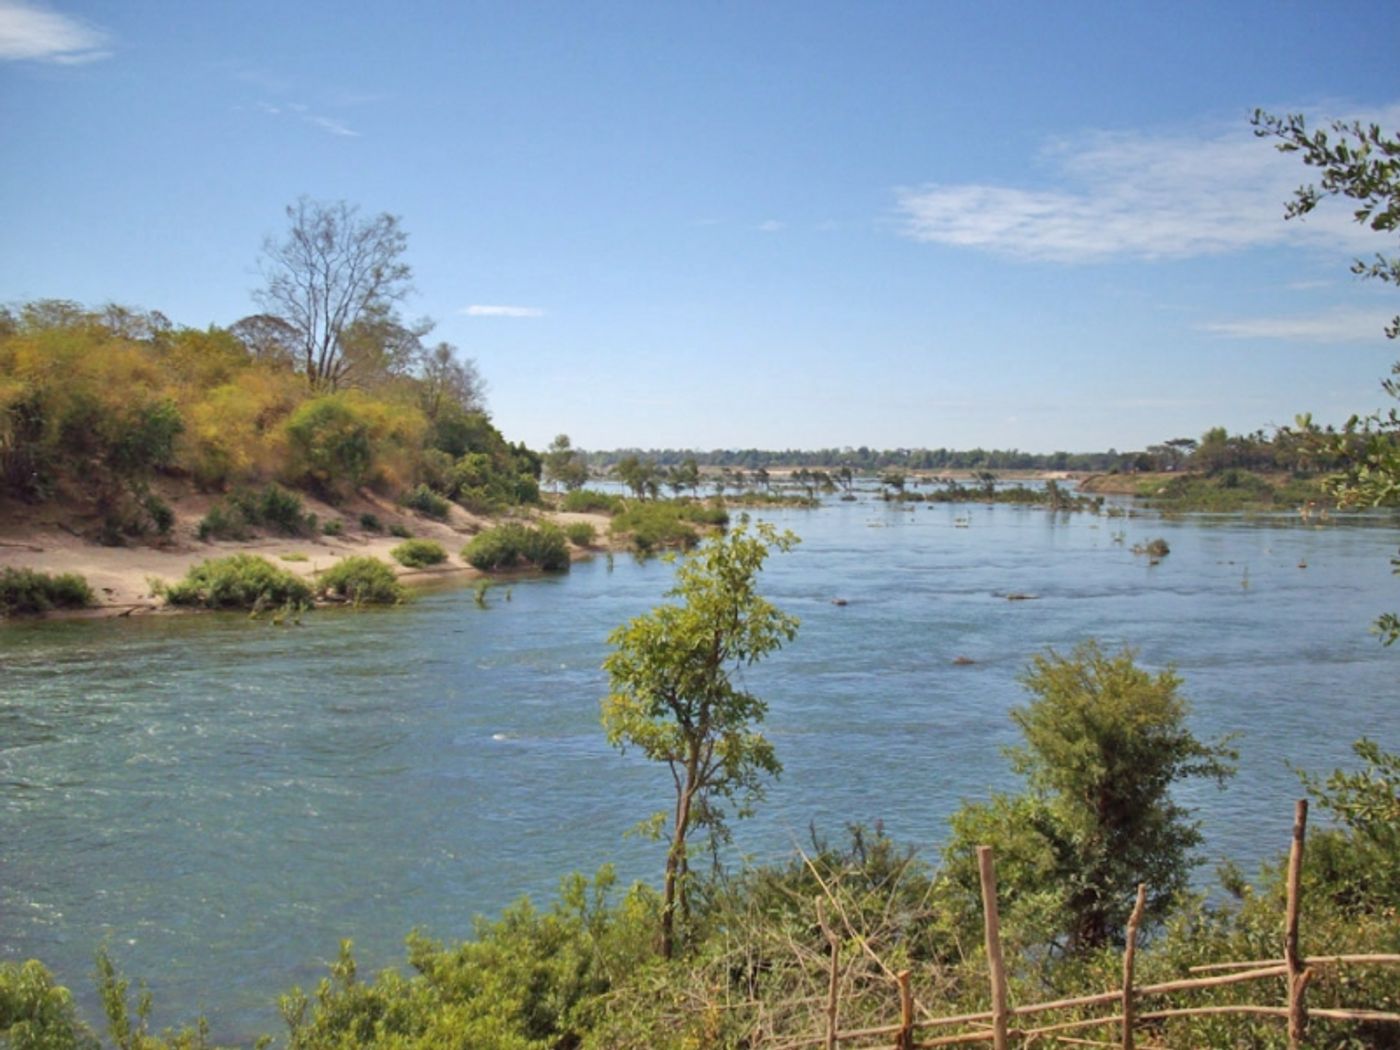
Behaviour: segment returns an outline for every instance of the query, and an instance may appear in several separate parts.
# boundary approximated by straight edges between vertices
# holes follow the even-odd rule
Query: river
[[[397,609],[316,612],[289,628],[227,614],[0,626],[0,959],[41,958],[96,1021],[92,955],[104,942],[123,971],[151,983],[158,1025],[186,1021],[204,1009],[218,1038],[246,1041],[259,1031],[279,1033],[274,997],[294,984],[313,986],[342,938],[353,938],[363,973],[402,960],[402,937],[415,926],[445,940],[470,936],[474,914],[493,915],[523,893],[548,900],[563,873],[615,862],[625,879],[657,877],[662,847],[623,833],[668,801],[668,774],[606,745],[597,719],[607,632],[660,601],[673,572],[666,562],[597,557],[563,576],[495,586],[481,609],[467,588],[436,589]],[[1377,613],[1400,606],[1388,561],[1400,540],[1394,521],[1305,525],[1292,516],[1102,517],[982,504],[903,507],[865,500],[765,515],[804,540],[764,572],[767,596],[803,621],[797,640],[745,678],[772,705],[767,727],[786,770],[755,817],[738,827],[737,852],[760,860],[785,856],[815,828],[838,838],[847,821],[876,822],[933,858],[958,802],[1015,784],[998,749],[1017,740],[1007,710],[1027,699],[1017,679],[1034,653],[1096,637],[1106,646],[1134,645],[1144,666],[1176,665],[1199,737],[1236,734],[1240,771],[1226,790],[1191,784],[1177,795],[1203,819],[1209,861],[1230,857],[1251,870],[1286,847],[1298,769],[1324,772],[1350,761],[1350,742],[1366,733],[1390,748],[1400,745],[1396,660],[1367,630]],[[1172,551],[1155,566],[1129,548],[1160,535]]]

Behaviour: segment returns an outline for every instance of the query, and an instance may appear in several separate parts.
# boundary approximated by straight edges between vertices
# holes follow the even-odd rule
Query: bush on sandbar
[[[562,529],[548,522],[535,529],[518,523],[508,523],[485,531],[474,538],[462,551],[462,556],[469,564],[482,571],[513,568],[524,563],[546,571],[566,570],[570,563],[567,540]]]
[[[74,609],[85,608],[94,604],[94,594],[83,576],[72,573],[55,575],[28,569],[7,568],[0,571],[0,615],[23,614],[37,614],[57,608]]]
[[[332,594],[356,605],[375,604],[396,604],[404,598],[404,588],[398,581],[391,566],[373,557],[358,556],[346,558],[319,574],[317,589],[322,596]]]
[[[412,539],[398,545],[390,551],[391,556],[401,564],[410,568],[422,568],[443,563],[447,557],[447,553],[441,544],[431,540],[421,539]]]
[[[561,508],[567,512],[580,513],[603,513],[611,515],[618,513],[624,509],[626,502],[622,497],[590,489],[580,489],[566,493]]]
[[[159,588],[168,604],[221,609],[260,609],[289,605],[310,605],[312,598],[311,590],[306,582],[296,575],[275,566],[262,557],[249,554],[236,554],[225,557],[207,560],[191,568],[182,581]]]

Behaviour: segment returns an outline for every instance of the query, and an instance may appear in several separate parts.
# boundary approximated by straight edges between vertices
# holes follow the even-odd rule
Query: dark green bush
[[[374,513],[366,512],[359,515],[359,523],[364,530],[378,533],[384,531],[384,526],[378,517]]]
[[[198,537],[203,541],[215,539],[246,540],[251,534],[250,524],[241,509],[235,505],[226,506],[220,503],[214,503],[198,526]]]
[[[566,494],[562,504],[562,510],[577,513],[605,513],[611,515],[622,511],[626,505],[626,501],[618,496],[590,489],[579,489]]]
[[[410,568],[420,568],[443,563],[448,555],[442,545],[434,541],[422,539],[411,539],[393,548],[390,553],[400,564]]]
[[[344,531],[344,524],[342,520],[338,519],[333,519],[325,522],[321,530],[324,535],[337,537],[343,535]]]
[[[723,509],[675,502],[646,501],[634,503],[613,518],[610,528],[613,535],[630,535],[631,543],[636,550],[646,552],[665,547],[689,548],[698,542],[699,534],[692,523],[698,520],[703,524],[717,524],[728,519]]]
[[[199,539],[248,539],[254,527],[266,527],[286,535],[307,535],[317,532],[317,517],[313,514],[307,514],[301,497],[275,484],[270,484],[258,491],[244,490],[233,493],[225,502],[213,504],[198,528]]]
[[[525,563],[546,571],[559,571],[570,567],[567,542],[564,532],[556,526],[546,523],[536,529],[517,523],[508,523],[479,533],[462,551],[462,556],[470,564],[483,571],[512,568]]]
[[[406,527],[400,523],[392,523],[388,528],[389,534],[397,538],[409,539],[413,536],[412,532]]]
[[[300,577],[277,567],[259,556],[248,554],[236,554],[225,557],[207,560],[191,568],[183,580],[162,588],[166,601],[171,604],[221,609],[238,608],[255,610],[286,605],[304,605],[312,602],[311,588]]]
[[[41,613],[56,608],[78,609],[94,605],[93,592],[83,577],[77,574],[61,574],[56,576],[28,569],[7,568],[0,571],[0,615]]]
[[[415,510],[437,520],[445,520],[449,517],[451,502],[422,483],[417,488],[401,496],[399,501],[402,506]]]
[[[322,595],[332,594],[345,599],[356,605],[373,604],[394,604],[402,600],[405,592],[390,566],[374,557],[360,556],[346,558],[321,573],[318,578],[318,592]]]

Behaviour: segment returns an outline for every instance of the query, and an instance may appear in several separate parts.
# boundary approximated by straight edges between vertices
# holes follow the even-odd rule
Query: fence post
[[[1135,904],[1128,923],[1123,966],[1122,1011],[1123,1014],[1122,1043],[1123,1050],[1134,1050],[1134,1037],[1133,1033],[1135,1004],[1133,992],[1135,955],[1139,930],[1146,902],[1146,884],[1139,884]]]
[[[1288,972],[1288,1038],[1290,1050],[1299,1050],[1308,1024],[1304,996],[1306,987],[1312,976],[1311,971],[1304,968],[1299,943],[1299,921],[1301,902],[1301,872],[1308,806],[1306,798],[1296,801],[1288,866],[1284,945],[1284,957]]]
[[[896,1040],[896,1050],[913,1050],[913,1006],[910,982],[911,974],[909,970],[902,970],[897,975],[901,1004],[901,1029]]]
[[[995,868],[992,847],[979,845],[977,852],[984,911],[984,926],[991,990],[993,1021],[993,1050],[1009,1050],[1008,1020],[1008,993],[1000,941]]]
[[[826,1050],[837,1050],[837,1030],[839,975],[839,954],[840,940],[827,924],[823,898],[816,898],[816,907],[818,922],[829,944],[831,953],[826,1011],[827,1022],[825,1044]]]

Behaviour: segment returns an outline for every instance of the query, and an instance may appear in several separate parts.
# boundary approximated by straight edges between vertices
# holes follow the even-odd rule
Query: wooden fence
[[[1138,886],[1137,899],[1126,931],[1122,987],[1099,994],[1012,1007],[1001,949],[993,849],[978,847],[991,1004],[990,1011],[916,1020],[908,970],[896,974],[900,1006],[900,1023],[843,1032],[839,1027],[840,937],[829,928],[819,900],[818,919],[831,947],[825,1033],[783,1043],[779,1050],[824,1046],[827,1050],[887,1047],[908,1050],[991,1043],[994,1050],[1009,1050],[1014,1041],[1028,1048],[1047,1035],[1077,1045],[1143,1050],[1164,1050],[1136,1040],[1137,1030],[1146,1023],[1177,1017],[1231,1014],[1277,1017],[1287,1023],[1290,1050],[1301,1047],[1310,1017],[1347,1021],[1376,1022],[1400,1026],[1400,1014],[1364,1009],[1308,1009],[1305,1003],[1306,988],[1319,968],[1355,965],[1400,965],[1400,955],[1345,955],[1304,958],[1299,947],[1300,881],[1307,813],[1307,800],[1297,801],[1288,866],[1282,958],[1213,964],[1191,968],[1193,973],[1224,971],[1217,975],[1135,986],[1134,969],[1138,931],[1145,904],[1146,886]],[[1285,979],[1286,1005],[1221,1005],[1180,1008],[1140,1009],[1144,1001],[1169,995],[1280,977]],[[1116,1003],[1117,1012],[1021,1028],[1022,1020],[1057,1011],[1105,1007]],[[1118,1038],[1112,1042],[1077,1038],[1067,1033],[1094,1028],[1116,1028]],[[935,1033],[948,1027],[972,1030],[942,1036]]]

